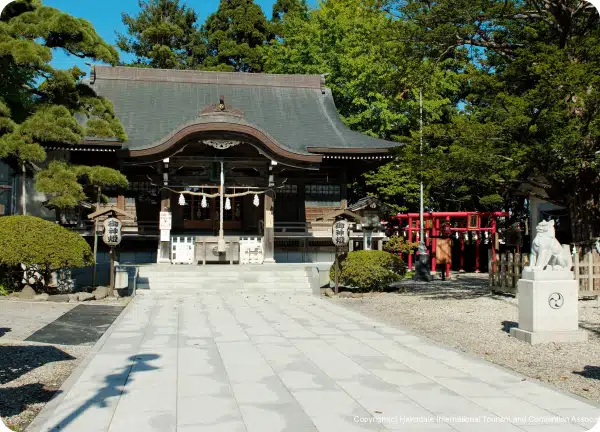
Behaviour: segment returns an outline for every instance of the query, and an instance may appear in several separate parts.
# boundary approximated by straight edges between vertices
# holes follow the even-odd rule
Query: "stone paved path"
[[[0,299],[0,341],[21,341],[25,339],[36,331],[44,327],[75,307],[75,304],[46,302],[37,302],[17,301],[5,299]]]
[[[551,389],[485,362],[437,345],[403,330],[383,325],[324,300],[306,295],[271,294],[267,295],[183,295],[155,293],[138,296],[96,346],[86,365],[70,379],[69,388],[43,411],[29,430],[35,431],[116,432],[221,431],[225,432],[312,431],[488,431],[570,432],[590,430],[600,414],[600,408]]]

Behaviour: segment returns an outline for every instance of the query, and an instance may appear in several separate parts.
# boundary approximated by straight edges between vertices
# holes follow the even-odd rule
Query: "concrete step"
[[[187,265],[153,264],[139,267],[139,275],[137,288],[139,293],[151,291],[187,293],[189,294],[200,293],[245,292],[259,293],[264,292],[310,292],[309,266],[302,264],[298,265],[294,264],[236,265]]]
[[[176,292],[203,293],[244,292],[250,292],[254,293],[267,292],[311,292],[309,283],[272,283],[268,284],[260,283],[228,284],[168,284],[156,283],[151,281],[146,283],[138,283],[137,293],[148,292]]]
[[[304,269],[311,266],[311,263],[301,264],[264,264],[260,265],[256,264],[244,265],[232,264],[209,264],[205,265],[197,264],[147,264],[138,266],[141,271],[146,269],[160,271],[190,271],[191,269],[206,270],[213,272],[228,272],[232,270],[241,270],[247,272],[258,271],[256,272],[273,271],[291,271]]]
[[[188,277],[192,276],[211,277],[256,277],[264,275],[270,276],[277,275],[282,277],[286,276],[288,277],[299,276],[308,274],[307,270],[303,269],[283,271],[276,270],[259,272],[255,271],[231,270],[227,272],[215,272],[208,270],[167,271],[142,270],[141,268],[138,274],[142,276],[169,277]]]
[[[270,275],[266,274],[260,275],[186,275],[159,275],[143,274],[139,275],[139,279],[145,279],[157,281],[178,283],[199,282],[203,281],[222,282],[290,282],[307,279],[307,274],[291,275]]]
[[[225,290],[239,288],[250,289],[254,289],[279,287],[286,288],[305,287],[310,286],[308,279],[291,281],[257,282],[240,281],[236,282],[210,281],[171,282],[165,281],[157,281],[153,279],[138,279],[137,288],[160,288],[179,287],[187,289],[214,289]]]

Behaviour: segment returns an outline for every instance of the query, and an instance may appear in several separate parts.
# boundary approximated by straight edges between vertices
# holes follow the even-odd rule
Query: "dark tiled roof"
[[[394,147],[397,143],[378,139],[352,131],[346,127],[338,115],[330,90],[322,86],[321,77],[317,75],[278,75],[165,70],[119,67],[95,66],[88,84],[100,95],[113,101],[116,114],[126,129],[128,140],[124,145],[125,149],[138,150],[153,147],[174,131],[183,125],[198,121],[201,111],[211,105],[218,104],[220,96],[224,96],[225,105],[243,113],[243,121],[265,132],[276,140],[283,148],[296,153],[309,154],[308,148],[340,149],[340,153],[360,149],[378,149]]]
[[[354,203],[348,206],[348,209],[354,212],[360,211],[364,209],[372,204],[376,204],[374,205],[381,210],[386,210],[387,206],[384,204],[377,198],[373,196],[367,196],[360,199]]]

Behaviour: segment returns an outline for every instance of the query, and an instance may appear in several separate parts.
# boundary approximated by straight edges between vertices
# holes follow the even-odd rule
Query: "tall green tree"
[[[262,48],[271,37],[269,24],[260,6],[255,4],[253,0],[221,0],[218,11],[208,17],[202,29],[207,46],[207,56],[201,67],[205,69],[242,72],[261,72],[263,68]]]
[[[418,31],[412,36],[423,47],[427,57],[440,62],[450,61],[461,64],[461,85],[459,95],[463,108],[443,124],[430,124],[426,130],[426,138],[431,152],[439,157],[427,158],[430,167],[439,159],[446,164],[444,173],[437,172],[448,187],[457,172],[474,172],[492,181],[504,201],[510,204],[519,185],[535,176],[544,178],[549,199],[570,209],[574,240],[581,241],[600,235],[600,198],[597,153],[600,149],[599,132],[600,85],[599,16],[595,8],[585,1],[571,0],[542,1],[538,0],[515,1],[509,0],[454,1],[444,0],[434,3],[413,0],[382,5],[389,12],[415,24]],[[474,196],[477,190],[464,183],[465,191]],[[485,204],[485,197],[478,197],[479,204]]]
[[[273,6],[272,10],[271,31],[276,37],[284,37],[283,33],[286,28],[285,23],[288,17],[295,16],[300,19],[307,20],[308,16],[309,8],[305,0],[277,0]]]
[[[197,26],[197,16],[194,10],[177,0],[139,0],[140,11],[135,17],[124,12],[121,19],[127,28],[127,35],[118,34],[117,46],[124,51],[135,55],[136,59],[131,66],[171,69],[194,69],[201,63],[206,54],[206,47]]]
[[[111,64],[117,64],[119,59],[117,51],[101,39],[88,21],[72,17],[54,8],[44,6],[40,0],[18,0],[5,7],[0,17],[0,158],[24,167],[26,162],[43,162],[46,157],[44,144],[78,144],[87,136],[125,140],[127,135],[115,115],[110,101],[97,96],[81,79],[86,75],[76,67],[66,70],[58,70],[50,65],[53,50],[61,50],[79,58],[90,58]]]
[[[398,161],[382,167],[352,186],[356,195],[376,193],[394,210],[414,209],[418,204],[419,179],[415,176],[417,168],[419,141],[414,135],[419,129],[419,88],[425,89],[425,106],[428,117],[442,121],[450,115],[450,107],[456,104],[459,84],[456,68],[441,68],[433,61],[425,61],[422,44],[410,42],[416,29],[414,23],[396,19],[373,0],[327,0],[307,15],[289,13],[284,16],[282,34],[265,49],[265,71],[276,73],[299,73],[326,74],[326,83],[331,89],[339,113],[347,125],[354,130],[384,139],[402,142],[404,147]]]
[[[272,10],[272,21],[282,21],[287,14],[300,14],[302,17],[307,18],[309,9],[306,0],[277,0],[274,4]]]

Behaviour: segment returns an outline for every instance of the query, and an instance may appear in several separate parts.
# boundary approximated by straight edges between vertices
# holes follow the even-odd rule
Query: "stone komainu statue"
[[[540,222],[537,226],[537,234],[533,242],[530,257],[530,265],[524,268],[524,271],[561,270],[565,271],[570,271],[573,264],[572,257],[569,251],[568,245],[563,246],[555,239],[555,225],[554,220]]]

